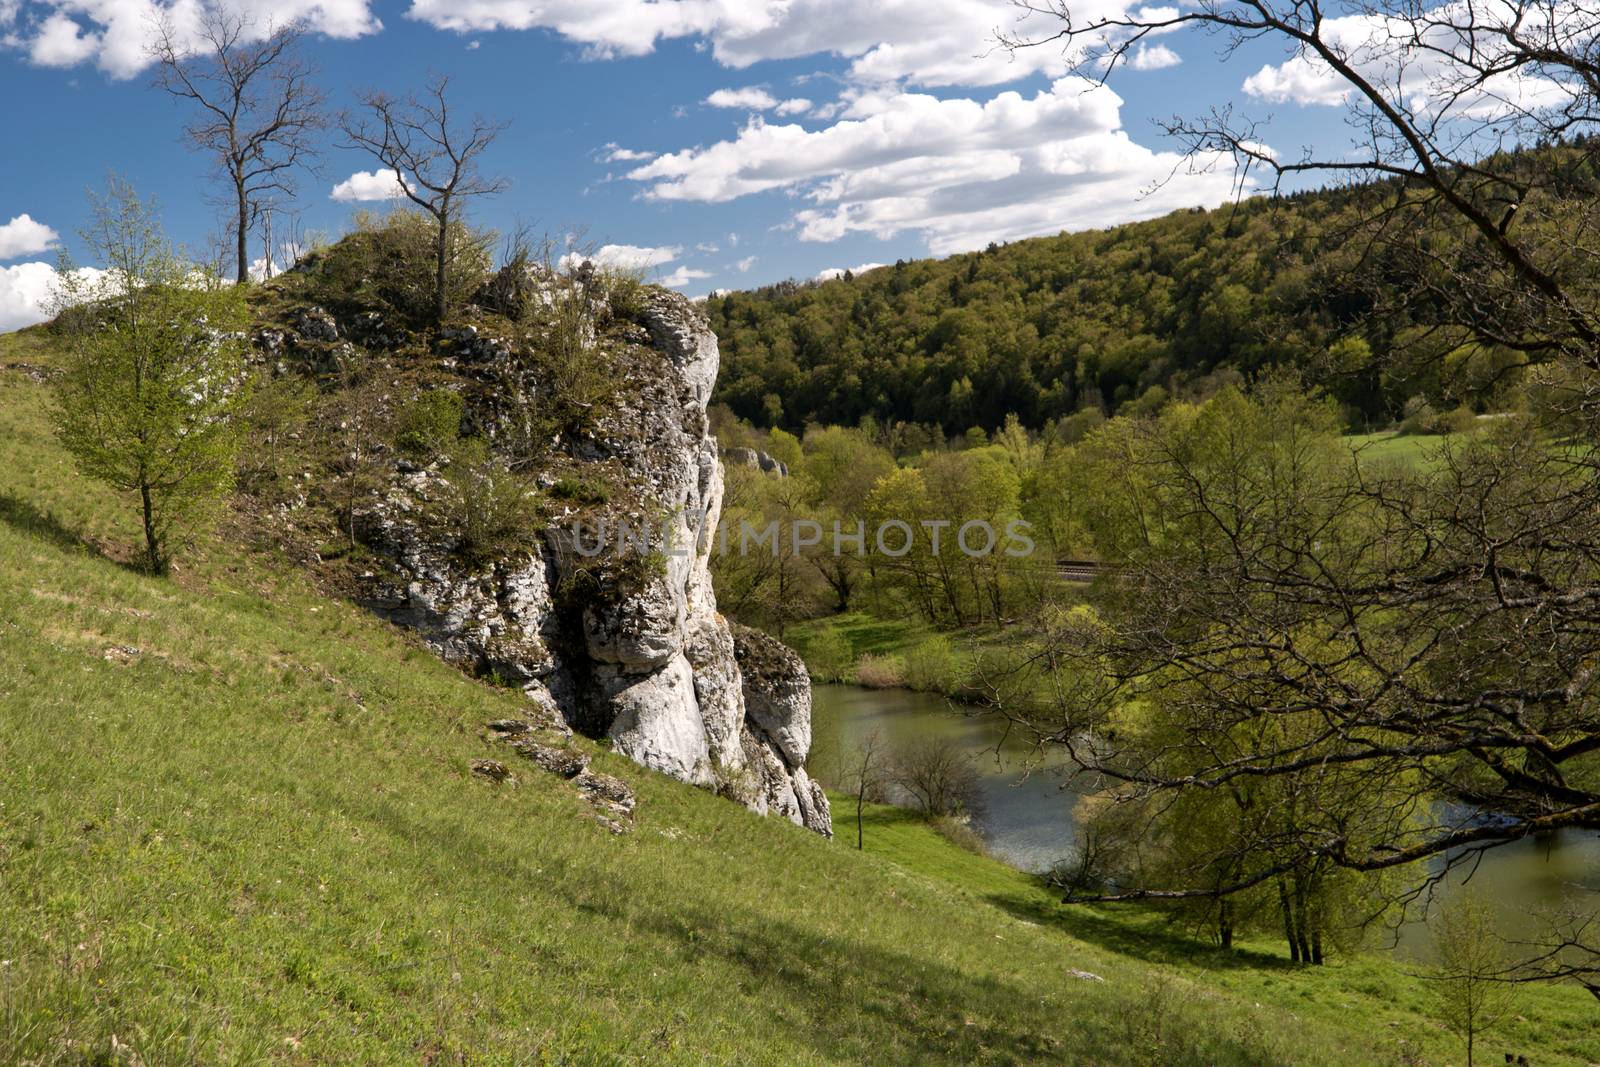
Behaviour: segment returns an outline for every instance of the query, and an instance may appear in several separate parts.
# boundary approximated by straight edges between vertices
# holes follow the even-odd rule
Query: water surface
[[[975,825],[992,855],[1022,870],[1038,873],[1071,856],[1075,843],[1072,811],[1078,795],[1068,782],[1069,761],[1058,751],[1045,758],[1007,731],[997,719],[939,696],[902,690],[873,690],[837,685],[814,686],[812,765],[820,779],[829,781],[842,756],[876,729],[889,749],[912,738],[931,736],[952,737],[974,756],[982,773],[983,816]],[[1460,892],[1462,885],[1489,898],[1499,910],[1503,935],[1512,939],[1536,936],[1544,913],[1563,907],[1600,908],[1600,835],[1564,831],[1495,848],[1474,865],[1462,865],[1452,872],[1440,893]],[[1427,956],[1430,944],[1424,924],[1413,919],[1397,932],[1402,954]],[[842,829],[847,814],[837,813]]]

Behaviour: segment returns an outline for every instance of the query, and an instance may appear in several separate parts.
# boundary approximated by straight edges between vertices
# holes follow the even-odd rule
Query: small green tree
[[[77,270],[63,257],[55,299],[59,329],[67,339],[68,363],[56,389],[57,434],[82,473],[139,499],[144,534],[146,567],[154,574],[166,574],[176,539],[193,533],[231,488],[237,442],[236,410],[242,399],[245,309],[239,289],[196,285],[196,267],[182,258],[165,236],[152,206],[142,202],[129,184],[113,177],[106,196],[91,195],[92,223],[81,233],[85,243],[106,265],[105,270]]]
[[[1438,959],[1434,975],[1437,1016],[1445,1026],[1465,1041],[1468,1067],[1473,1065],[1477,1037],[1497,1026],[1512,1010],[1516,985],[1507,980],[1509,967],[1504,942],[1498,937],[1492,912],[1482,897],[1463,893],[1443,906],[1432,928]]]

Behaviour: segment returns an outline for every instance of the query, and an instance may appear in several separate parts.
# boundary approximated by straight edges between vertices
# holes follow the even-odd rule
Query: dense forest
[[[1272,366],[1296,366],[1328,389],[1353,429],[1390,424],[1404,413],[1408,401],[1444,410],[1467,403],[1480,411],[1505,406],[1516,379],[1503,373],[1518,357],[1431,326],[1399,271],[1375,254],[1363,221],[1392,189],[1382,184],[1245,200],[1210,211],[1196,209],[1104,230],[1037,238],[938,260],[916,260],[823,282],[790,282],[712,297],[706,307],[724,351],[719,399],[755,425],[800,430],[807,424],[924,423],[954,434],[975,426],[994,432],[1011,413],[1036,430],[1090,408],[1098,414],[1153,412],[1173,397],[1202,398]],[[1523,152],[1517,165],[1562,171],[1562,177],[1593,188],[1596,179],[1588,154],[1562,149]]]

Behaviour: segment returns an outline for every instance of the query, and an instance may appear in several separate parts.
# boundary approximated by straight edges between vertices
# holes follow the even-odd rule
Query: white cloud
[[[173,20],[180,39],[192,40],[203,6],[194,0],[175,0],[165,3],[154,0],[27,0],[22,3],[0,1],[0,17],[9,11],[13,28],[6,43],[25,52],[33,63],[62,68],[90,60],[115,79],[132,78],[151,64],[149,49],[158,19],[164,15]],[[230,0],[228,7],[248,19],[250,36],[259,39],[268,28],[303,19],[314,32],[337,38],[353,38],[378,32],[383,25],[371,12],[368,0]]]
[[[779,116],[789,116],[806,113],[813,107],[812,101],[805,98],[796,98],[780,100],[761,87],[748,87],[737,89],[719,89],[710,94],[703,102],[710,107],[759,111],[774,110]]]
[[[764,89],[751,87],[740,89],[720,89],[711,93],[704,101],[708,106],[719,108],[761,110],[769,110],[777,106],[779,101]]]
[[[1179,65],[1182,61],[1180,56],[1170,48],[1160,44],[1141,44],[1132,53],[1128,61],[1132,69],[1140,71],[1163,69]]]
[[[675,288],[681,288],[697,280],[703,280],[711,277],[710,272],[681,265],[673,271],[660,279],[660,283],[665,286]]]
[[[45,321],[51,317],[57,294],[58,272],[53,264],[34,261],[0,268],[0,332],[7,332]],[[75,273],[91,285],[103,279],[105,272],[94,268],[79,268]]]
[[[683,253],[679,246],[664,246],[656,247],[621,244],[607,244],[590,254],[572,252],[562,257],[560,263],[561,269],[570,269],[588,260],[599,266],[634,271],[646,271],[676,260]]]
[[[1068,76],[1031,96],[1005,91],[984,102],[886,89],[854,89],[846,92],[844,118],[819,130],[752,119],[733,139],[660,156],[628,173],[653,199],[720,202],[755,193],[780,189],[811,203],[789,220],[803,240],[832,241],[857,232],[887,238],[906,231],[922,233],[932,251],[941,254],[1032,235],[1099,226],[1160,214],[1178,207],[1220,203],[1233,191],[1232,167],[1192,171],[1174,154],[1153,152],[1136,144],[1120,128],[1120,98],[1108,88]]]
[[[399,199],[405,196],[405,190],[392,171],[357,171],[345,180],[335,185],[330,193],[330,199],[340,202],[361,202]]]
[[[1008,53],[996,45],[997,32],[1043,35],[1060,25],[1049,15],[1033,15],[995,0],[717,0],[605,0],[413,0],[407,16],[458,32],[549,29],[584,47],[590,56],[643,55],[665,40],[693,39],[706,45],[718,63],[740,70],[762,62],[828,53],[848,59],[851,80],[875,82],[908,81],[923,86],[998,85],[1040,73],[1060,77],[1071,63],[1061,49],[1050,45]],[[1085,22],[1126,10],[1122,0],[1088,0],[1074,4],[1073,15]]]
[[[1514,31],[1519,40],[1567,52],[1600,44],[1600,24],[1584,6],[1558,1],[1536,20],[1516,5],[1485,5],[1468,10],[1461,0],[1452,0],[1403,21],[1376,14],[1357,14],[1324,19],[1320,28],[1324,41],[1394,106],[1437,121],[1494,119],[1514,112],[1558,107],[1592,91],[1574,76],[1569,86],[1519,69],[1496,27]],[[1353,100],[1353,87],[1322,61],[1301,53],[1282,63],[1265,65],[1243,82],[1245,93],[1270,102],[1338,106]],[[1469,35],[1455,28],[1469,20],[1481,29]],[[1502,71],[1482,79],[1482,69]]]
[[[814,279],[821,282],[839,278],[848,273],[855,277],[867,272],[885,266],[883,263],[869,262],[850,268],[827,268],[817,274]]]
[[[272,268],[274,276],[282,273],[294,265],[306,251],[305,247],[293,242],[285,241],[275,250]],[[258,281],[265,280],[267,276],[265,255],[252,260],[249,269],[250,278]]]
[[[50,227],[32,219],[28,214],[24,213],[0,226],[0,260],[35,254],[53,249],[59,240],[59,234]]]
[[[755,266],[758,260],[757,256],[749,256],[737,261],[735,264],[735,269],[741,273],[746,273]]]
[[[57,12],[47,17],[37,28],[31,37],[25,39],[30,61],[42,66],[65,67],[76,65],[94,54],[100,45],[100,38],[92,33],[85,33],[83,27],[67,15]]]
[[[644,161],[654,158],[655,153],[624,148],[613,142],[610,142],[602,146],[603,160],[607,162],[627,162]]]

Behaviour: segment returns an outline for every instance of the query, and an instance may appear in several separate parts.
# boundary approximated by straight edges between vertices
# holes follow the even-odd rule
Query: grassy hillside
[[[1426,991],[1385,962],[1357,961],[1306,972],[1247,956],[1224,958],[1152,928],[1150,918],[1067,910],[1023,875],[955,848],[895,811],[874,811],[865,855],[596,752],[596,763],[638,790],[637,830],[614,837],[565,784],[515,760],[517,785],[495,785],[470,775],[470,760],[495,753],[481,723],[519,713],[520,696],[471,681],[352,605],[320,597],[294,569],[215,537],[183,558],[173,580],[148,579],[117,562],[137,539],[131,512],[75,476],[48,432],[46,389],[20,370],[0,370],[0,952],[0,1064],[1036,1063],[1359,1064],[1453,1062],[1454,1043],[1419,1011]],[[1583,993],[1542,990],[1494,1047],[1538,1052],[1538,1063],[1582,1063],[1600,1056]],[[0,337],[0,362],[49,363],[49,348],[36,333]]]

